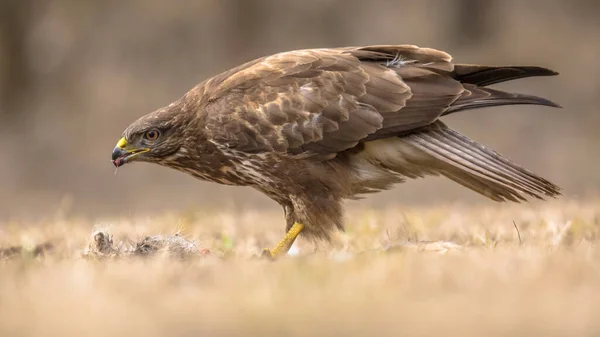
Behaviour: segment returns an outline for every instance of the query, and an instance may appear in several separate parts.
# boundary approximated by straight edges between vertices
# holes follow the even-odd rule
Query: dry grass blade
[[[328,245],[313,246],[310,242],[299,240],[299,255],[286,257],[274,263],[251,257],[279,239],[282,229],[274,225],[282,219],[279,212],[205,212],[152,219],[127,219],[108,229],[95,229],[90,237],[88,223],[55,223],[40,226],[2,227],[1,245],[10,251],[16,246],[35,247],[50,241],[53,248],[42,255],[13,254],[3,260],[0,275],[0,335],[5,336],[217,336],[328,336],[404,335],[499,336],[597,335],[600,329],[597,313],[600,309],[600,252],[596,244],[600,235],[600,210],[595,202],[556,203],[485,208],[452,206],[424,209],[351,210],[347,230]],[[151,235],[147,234],[171,232],[176,228],[187,235]]]
[[[523,244],[522,243],[522,241],[519,229],[515,221],[513,219],[513,224],[515,229],[517,232],[518,237],[519,241],[519,245]]]

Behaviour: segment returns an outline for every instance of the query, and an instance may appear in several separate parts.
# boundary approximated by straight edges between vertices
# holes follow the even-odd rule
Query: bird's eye
[[[150,141],[154,141],[159,137],[160,133],[158,130],[154,129],[147,131],[144,135],[145,138]]]

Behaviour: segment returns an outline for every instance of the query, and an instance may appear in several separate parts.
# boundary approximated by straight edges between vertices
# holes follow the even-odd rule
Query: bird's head
[[[187,121],[186,115],[177,109],[166,107],[146,115],[135,121],[126,128],[122,135],[122,137],[117,143],[112,153],[112,161],[115,167],[119,167],[127,163],[138,161],[161,163],[174,154],[182,147],[184,140],[184,132]]]

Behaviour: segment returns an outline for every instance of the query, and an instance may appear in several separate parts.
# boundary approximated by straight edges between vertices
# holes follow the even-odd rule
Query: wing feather
[[[280,53],[253,61],[212,78],[203,84],[205,119],[205,130],[208,139],[219,146],[252,153],[274,151],[284,154],[317,154],[329,157],[357,145],[361,141],[386,136],[395,132],[408,130],[430,124],[438,118],[452,101],[459,97],[462,91],[459,83],[435,72],[441,70],[452,71],[451,56],[441,51],[408,45],[395,46],[375,46],[303,50]]]
[[[451,56],[443,51],[409,45],[376,45],[372,46],[300,50],[280,53],[254,60],[218,75],[202,83],[194,92],[200,92],[200,107],[207,139],[220,147],[253,153],[274,151],[283,154],[321,155],[325,158],[330,158],[362,142],[406,134],[435,122],[440,116],[469,109],[512,104],[558,105],[545,99],[529,95],[507,93],[484,86],[523,77],[553,75],[557,73],[541,67],[499,67],[459,64],[453,64]]]

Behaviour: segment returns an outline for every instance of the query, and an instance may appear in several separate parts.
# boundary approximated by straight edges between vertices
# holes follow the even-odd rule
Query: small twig
[[[392,245],[392,241],[391,236],[389,232],[389,230],[386,226],[385,231],[385,232],[387,239],[387,241],[385,241],[381,244],[384,246],[390,247]]]
[[[513,224],[517,232],[519,241],[519,244],[522,245],[522,241],[519,229],[515,221],[513,219]]]
[[[406,223],[407,222],[403,222],[403,228],[408,242],[411,242],[411,235],[408,230]]]
[[[408,242],[411,242],[412,240],[412,235],[416,236],[416,242],[419,242],[418,234],[416,232],[410,233],[409,232],[407,225],[408,221],[409,222],[405,214],[403,214],[404,221],[403,224],[403,228],[405,232],[405,234],[408,240]]]

